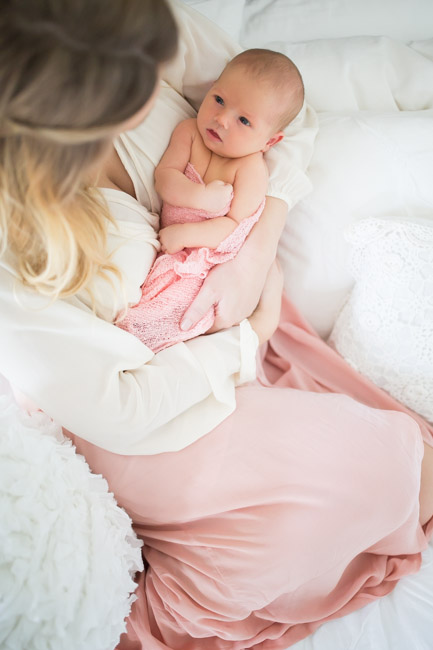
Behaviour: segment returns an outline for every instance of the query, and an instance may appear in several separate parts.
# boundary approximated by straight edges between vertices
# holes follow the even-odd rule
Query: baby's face
[[[197,124],[199,132],[206,146],[212,151],[221,156],[231,158],[239,158],[256,152],[268,150],[274,143],[273,137],[282,133],[277,131],[275,124],[278,113],[277,99],[274,92],[270,91],[268,85],[253,78],[246,74],[243,68],[235,66],[226,70],[214,84],[204,99],[197,116]]]

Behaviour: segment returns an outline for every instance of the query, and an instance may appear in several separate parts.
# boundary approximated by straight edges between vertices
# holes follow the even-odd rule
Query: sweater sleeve
[[[45,299],[21,287],[13,274],[3,267],[0,271],[0,307],[2,315],[0,327],[0,370],[13,386],[65,428],[96,445],[118,454],[152,454],[181,449],[209,432],[235,409],[235,386],[240,382],[254,379],[254,361],[258,340],[247,321],[234,328],[175,345],[156,355],[132,335],[99,318],[75,297],[46,304]]]
[[[212,82],[217,79],[227,62],[242,50],[241,46],[222,30],[203,15],[178,0],[171,0],[171,4],[179,29],[179,45],[177,55],[164,70],[163,79],[181,95],[185,97],[197,110]],[[270,174],[268,195],[284,200],[290,209],[311,190],[311,183],[306,173],[313,151],[314,143],[318,129],[317,115],[311,106],[304,102],[302,109],[285,131],[285,139],[265,154]]]

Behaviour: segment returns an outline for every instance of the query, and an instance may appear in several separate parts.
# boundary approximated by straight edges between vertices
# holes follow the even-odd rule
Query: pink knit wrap
[[[142,295],[138,304],[129,309],[125,318],[118,322],[118,326],[136,336],[148,347],[156,352],[176,343],[202,334],[210,328],[215,318],[215,307],[210,308],[200,321],[189,331],[180,330],[180,322],[186,310],[197,295],[209,271],[216,265],[233,259],[238,253],[250,231],[259,218],[264,208],[265,198],[250,217],[243,220],[231,234],[222,241],[216,249],[203,248],[188,248],[174,254],[159,254],[142,287]],[[232,198],[223,211],[216,213],[164,204],[161,215],[161,223],[162,227],[177,223],[197,222],[227,214],[230,208]],[[185,176],[194,182],[203,183],[202,179],[191,163],[186,163]]]

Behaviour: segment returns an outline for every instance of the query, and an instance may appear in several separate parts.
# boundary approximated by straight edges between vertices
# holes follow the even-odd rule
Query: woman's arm
[[[215,267],[211,271],[196,299],[185,313],[182,323],[182,328],[187,330],[200,319],[212,305],[216,305],[216,319],[211,331],[215,331],[228,327],[251,315],[258,303],[265,282],[266,276],[275,258],[279,239],[285,223],[287,214],[287,204],[282,200],[268,196],[262,216],[254,227],[235,259],[231,261]]]
[[[11,384],[61,425],[83,438],[114,453],[125,454],[150,454],[181,449],[210,431],[235,409],[235,387],[238,383],[254,379],[257,337],[246,320],[235,328],[175,345],[155,355],[134,336],[97,317],[81,305],[76,297],[48,305],[45,299],[20,289],[13,276],[0,267],[0,349],[1,371]]]

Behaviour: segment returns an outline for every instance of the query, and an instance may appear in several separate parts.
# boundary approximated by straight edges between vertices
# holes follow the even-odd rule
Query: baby
[[[213,307],[191,330],[181,331],[180,323],[184,313],[198,293],[206,275],[213,266],[234,258],[263,211],[268,180],[268,172],[263,154],[284,137],[283,130],[300,111],[304,100],[304,89],[301,76],[294,63],[283,54],[263,49],[250,49],[231,60],[205,97],[195,118],[184,120],[174,130],[169,145],[155,171],[155,187],[163,201],[159,236],[162,250],[143,285],[141,300],[116,324],[134,334],[155,352],[180,341],[189,339],[205,332],[212,326],[215,316]]]

